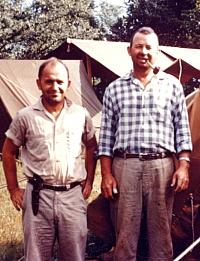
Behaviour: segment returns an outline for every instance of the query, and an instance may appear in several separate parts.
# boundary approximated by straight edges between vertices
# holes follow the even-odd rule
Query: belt
[[[46,184],[44,183],[42,188],[47,189],[53,190],[56,191],[67,191],[81,184],[80,182],[72,182],[72,183],[64,185],[54,185]]]
[[[42,183],[41,188],[42,189],[48,189],[56,191],[67,191],[79,185],[81,185],[81,182],[72,182],[72,183],[64,185],[53,185],[45,183]],[[33,184],[32,183],[31,180],[30,178],[29,183]]]
[[[152,160],[165,158],[167,157],[171,157],[172,155],[172,153],[170,152],[152,153],[132,153],[134,154],[124,152],[117,150],[114,153],[114,157],[118,157],[126,159],[133,158],[137,158],[142,161]]]

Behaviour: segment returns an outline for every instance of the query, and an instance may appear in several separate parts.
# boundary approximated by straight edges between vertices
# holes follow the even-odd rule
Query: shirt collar
[[[125,79],[123,80],[131,80],[131,78],[133,82],[138,81],[137,78],[134,77],[132,73],[132,71],[130,71],[130,72],[126,74],[123,78]],[[166,75],[166,73],[162,71],[159,71],[156,75],[155,73],[155,77],[153,77],[154,79],[161,80],[165,79]]]
[[[42,95],[39,100],[38,99],[37,103],[34,104],[33,107],[34,110],[42,111],[46,110],[45,109],[42,103]],[[69,108],[72,104],[72,101],[68,99],[65,97],[65,101],[64,106],[65,109]]]

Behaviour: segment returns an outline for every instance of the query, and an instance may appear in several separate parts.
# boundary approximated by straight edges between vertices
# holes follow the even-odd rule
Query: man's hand
[[[86,180],[82,182],[81,181],[81,185],[83,189],[83,195],[84,199],[87,199],[90,195],[92,190],[92,186],[91,182],[90,182]]]
[[[113,176],[112,173],[112,157],[103,155],[101,157],[100,155],[101,171],[102,176],[101,189],[102,193],[105,198],[115,199],[115,198],[118,193],[117,181],[116,180]]]
[[[171,186],[175,188],[175,192],[179,192],[188,188],[189,182],[189,175],[188,171],[189,167],[189,163],[187,162],[181,161],[179,166],[177,170],[175,172],[173,176],[172,182]]]
[[[19,212],[21,208],[22,210],[22,205],[24,193],[25,190],[21,188],[17,187],[19,188],[13,189],[15,190],[10,191],[10,197],[13,204],[15,208],[16,208]]]
[[[110,175],[105,175],[102,179],[101,186],[101,190],[104,197],[107,198],[114,199],[114,198],[118,192],[117,188],[117,184],[116,180],[113,176],[112,174],[108,174]]]

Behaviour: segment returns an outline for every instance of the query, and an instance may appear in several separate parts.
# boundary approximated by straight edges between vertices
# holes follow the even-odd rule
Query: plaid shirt
[[[120,78],[110,84],[106,89],[104,96],[100,134],[99,141],[99,155],[113,156],[114,150],[120,149],[129,153],[155,153],[168,151],[178,153],[184,150],[191,150],[192,148],[188,117],[182,85],[176,78],[163,72],[158,72],[145,87],[135,78],[130,74]]]

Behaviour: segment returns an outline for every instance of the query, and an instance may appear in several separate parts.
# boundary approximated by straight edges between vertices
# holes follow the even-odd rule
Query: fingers
[[[22,201],[20,197],[18,197],[12,196],[11,199],[13,204],[16,209],[16,210],[20,211],[20,210],[22,207]]]
[[[176,179],[175,174],[172,179],[171,187],[175,187],[176,181]]]
[[[105,198],[108,198],[112,197],[112,187],[102,187],[101,189],[102,193]]]
[[[112,185],[103,185],[102,183],[101,189],[102,193],[105,198],[111,198],[112,196]]]
[[[188,188],[189,184],[189,179],[184,179],[182,185],[182,190],[184,190]]]
[[[83,190],[82,191],[84,199],[86,199],[90,196],[92,189],[92,185],[86,182],[84,182],[83,186],[82,184]]]
[[[174,189],[175,192],[179,192],[188,188],[189,183],[189,179],[187,178],[181,178],[177,179],[177,182],[173,183],[172,181],[172,186],[175,187],[175,191]]]
[[[91,189],[84,189],[83,191],[83,195],[84,199],[86,199],[90,196],[91,192]]]
[[[107,177],[102,178],[101,186],[101,190],[104,197],[110,199],[115,199],[117,194],[118,194],[118,188],[116,179],[111,175],[107,175]]]
[[[12,201],[12,202],[16,210],[20,211],[21,207],[20,206],[21,204],[13,200]]]
[[[119,192],[117,188],[115,187],[113,187],[112,199],[115,200],[116,200],[119,194]]]
[[[102,185],[101,191],[102,189],[102,193],[105,198],[109,198],[114,200],[114,198],[115,200],[118,194],[118,190],[116,184],[109,184],[111,185],[103,186]]]
[[[22,206],[23,200],[24,190],[19,188],[16,189],[16,190],[12,192],[10,196],[11,198],[11,200],[15,208],[16,208],[19,212],[21,208],[22,210]]]
[[[180,190],[178,191],[181,191],[187,189],[189,184],[189,180],[187,179],[183,179],[179,182],[181,183],[179,187]]]

